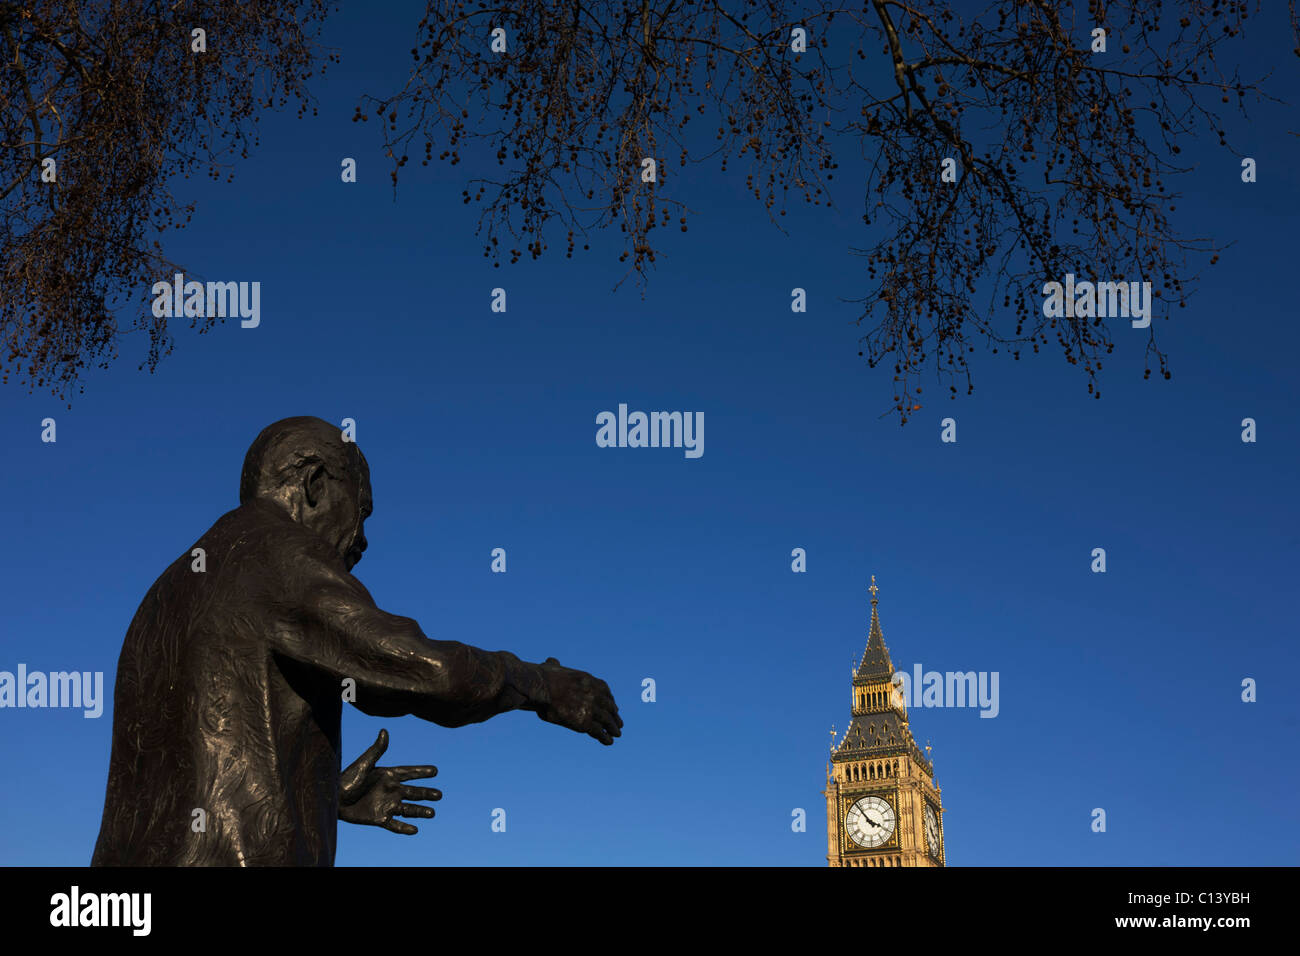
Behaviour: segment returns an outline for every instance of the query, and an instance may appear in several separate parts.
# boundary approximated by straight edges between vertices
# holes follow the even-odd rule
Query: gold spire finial
[[[871,584],[868,589],[872,595],[872,603],[875,604],[877,600],[876,595],[878,591],[878,587],[876,586],[874,573],[871,577]]]
[[[831,749],[833,752],[835,742],[836,732],[834,724],[830,730],[831,744]]]

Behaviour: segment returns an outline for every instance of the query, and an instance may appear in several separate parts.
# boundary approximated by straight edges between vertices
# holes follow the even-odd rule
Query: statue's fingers
[[[393,832],[405,835],[413,835],[418,833],[418,828],[412,825],[390,818],[384,821],[383,827]]]
[[[403,785],[398,788],[398,795],[402,800],[423,801],[437,801],[442,799],[443,795],[441,791],[435,788]]]
[[[394,779],[400,782],[411,779],[430,778],[437,776],[437,767],[432,765],[420,765],[416,766],[405,766],[392,768]]]
[[[602,713],[609,718],[611,722],[615,724],[619,727],[623,727],[623,721],[619,713],[617,705],[611,699],[606,702],[598,702],[596,707],[597,711]]]
[[[340,790],[343,795],[351,794],[359,787],[370,772],[379,758],[388,747],[388,737],[386,729],[381,729],[375,742],[353,761],[340,775]]]
[[[593,714],[594,720],[608,731],[614,737],[621,736],[621,728],[624,722],[614,713],[598,709]]]
[[[604,745],[608,746],[613,744],[613,738],[609,730],[602,724],[596,721],[593,721],[589,724],[586,732],[595,739]]]
[[[433,808],[416,804],[404,803],[400,803],[395,815],[408,818],[431,818],[435,816],[435,812]]]
[[[606,685],[593,696],[594,704],[596,708],[604,710],[612,714],[617,715],[618,709],[615,699]]]
[[[389,738],[386,729],[381,729],[378,734],[376,740],[360,757],[357,762],[363,766],[367,772],[371,769],[386,750],[389,744]]]

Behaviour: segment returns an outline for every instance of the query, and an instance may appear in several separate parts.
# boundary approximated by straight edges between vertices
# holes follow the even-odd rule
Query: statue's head
[[[344,441],[340,428],[313,416],[286,417],[264,428],[251,445],[244,460],[240,485],[240,504],[262,501],[277,506],[298,522],[330,542],[344,560],[348,571],[359,561],[367,545],[362,526],[373,510],[368,464],[355,443]]]

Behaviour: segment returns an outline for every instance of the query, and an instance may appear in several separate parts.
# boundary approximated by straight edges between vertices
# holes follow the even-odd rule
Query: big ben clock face
[[[873,848],[881,846],[889,840],[894,831],[896,822],[894,809],[886,800],[878,796],[866,796],[856,801],[850,808],[845,817],[845,830],[854,843],[864,848]]]
[[[936,860],[940,858],[940,833],[937,815],[931,806],[927,804],[924,810],[924,821],[926,841],[930,853]]]

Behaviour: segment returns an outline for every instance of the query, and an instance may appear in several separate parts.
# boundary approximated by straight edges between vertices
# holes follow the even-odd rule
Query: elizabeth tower
[[[879,624],[875,580],[872,576],[870,625],[867,646],[852,679],[852,718],[842,740],[833,745],[826,781],[828,833],[828,864],[833,867],[945,866],[943,812],[939,790],[933,784],[933,767],[913,739],[909,728],[903,682],[893,683],[894,672]]]

